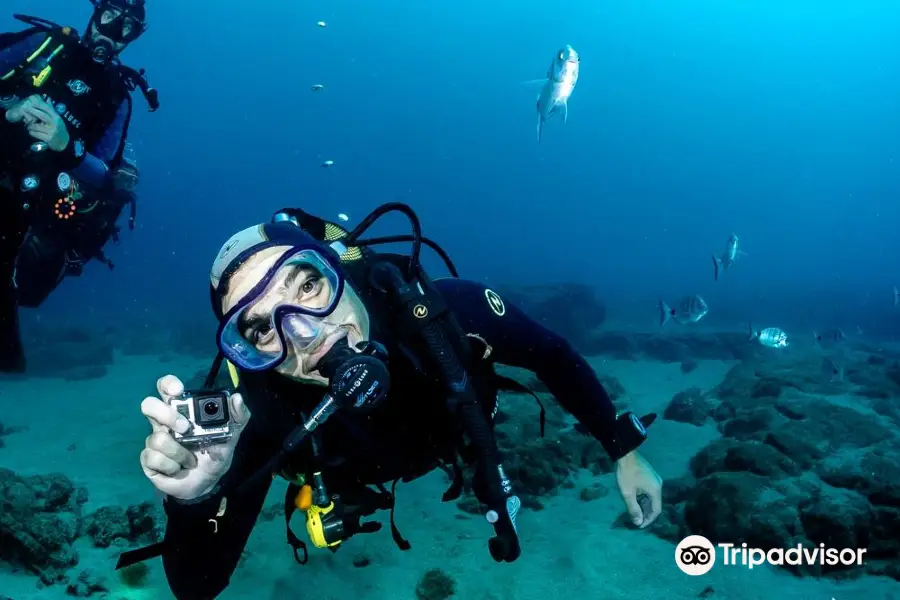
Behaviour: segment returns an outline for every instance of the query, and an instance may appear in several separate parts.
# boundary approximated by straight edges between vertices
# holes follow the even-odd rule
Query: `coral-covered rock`
[[[711,443],[692,458],[691,469],[694,476],[700,478],[719,472],[745,472],[763,476],[776,478],[799,474],[801,470],[792,460],[771,446],[753,441],[740,441],[726,438]]]
[[[46,584],[51,584],[62,579],[65,570],[77,564],[78,556],[72,545],[78,534],[80,526],[78,507],[74,497],[75,487],[64,475],[56,474],[21,478],[8,469],[0,469],[0,555],[0,559],[34,573]]]
[[[456,593],[456,581],[441,569],[429,569],[423,576],[416,586],[415,593],[418,600],[446,600]]]
[[[708,420],[713,409],[712,403],[707,399],[700,388],[693,387],[675,394],[663,414],[664,419],[697,425],[702,425]]]
[[[70,581],[67,587],[67,591],[68,595],[81,598],[86,598],[94,596],[96,594],[105,594],[109,592],[108,586],[104,577],[88,569],[84,569],[78,576],[76,580]]]
[[[85,518],[85,532],[92,539],[94,546],[103,548],[108,547],[118,539],[123,539],[133,543],[140,542],[151,543],[162,539],[164,519],[161,509],[150,503],[146,502],[141,504],[129,506],[126,510],[118,506],[110,506],[102,507]]]

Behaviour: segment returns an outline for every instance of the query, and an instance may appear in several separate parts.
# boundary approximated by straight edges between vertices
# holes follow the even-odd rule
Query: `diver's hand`
[[[35,139],[46,142],[51,149],[58,152],[65,150],[69,143],[70,137],[64,120],[51,105],[37,95],[33,95],[6,111],[6,118],[10,123],[23,122],[29,134]]]
[[[158,379],[157,388],[160,397],[146,397],[141,405],[141,411],[150,423],[153,431],[147,438],[139,459],[144,473],[155,487],[164,493],[181,500],[194,500],[212,491],[231,466],[234,450],[243,429],[249,420],[250,414],[239,393],[230,396],[230,411],[233,421],[234,433],[227,442],[192,451],[176,441],[171,432],[185,433],[189,428],[190,423],[168,404],[168,399],[184,394],[184,384],[172,374]]]
[[[654,522],[661,513],[662,505],[662,479],[648,462],[634,450],[616,462],[616,478],[619,490],[634,525],[640,528],[645,528]],[[639,500],[640,495],[646,496],[649,502],[649,506],[643,506]]]

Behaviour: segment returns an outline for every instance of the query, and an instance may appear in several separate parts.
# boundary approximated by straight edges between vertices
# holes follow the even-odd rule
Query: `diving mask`
[[[344,280],[334,265],[318,251],[307,247],[290,249],[270,267],[263,278],[223,317],[217,335],[218,346],[226,358],[238,367],[251,371],[261,371],[275,368],[287,358],[289,343],[297,352],[307,349],[321,339],[328,331],[327,317],[335,311],[343,292]]]
[[[96,5],[96,10],[92,22],[100,34],[119,44],[128,44],[136,40],[145,30],[143,0],[106,0]]]

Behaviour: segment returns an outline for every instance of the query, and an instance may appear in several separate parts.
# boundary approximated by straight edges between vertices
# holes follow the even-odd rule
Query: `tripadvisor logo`
[[[771,565],[782,566],[786,565],[859,566],[863,564],[863,559],[866,549],[846,548],[842,549],[828,548],[823,544],[809,548],[800,544],[790,548],[778,548],[766,550],[749,547],[745,542],[739,546],[728,543],[722,543],[715,545],[703,536],[692,535],[685,538],[675,548],[675,561],[680,570],[689,575],[694,576],[704,575],[712,569],[717,560],[717,547],[721,552],[721,564],[725,566],[744,566],[750,569],[767,563]]]

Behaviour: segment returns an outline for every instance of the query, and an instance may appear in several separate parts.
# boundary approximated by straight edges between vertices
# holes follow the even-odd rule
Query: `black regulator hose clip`
[[[495,561],[512,562],[522,554],[515,520],[522,505],[502,467],[500,455],[491,426],[477,398],[468,373],[452,340],[465,340],[466,336],[451,313],[447,311],[441,297],[428,282],[419,281],[407,282],[397,265],[385,262],[373,268],[371,278],[375,288],[387,294],[389,300],[395,302],[402,320],[401,327],[417,332],[427,350],[432,367],[437,369],[446,389],[448,410],[458,417],[476,453],[477,461],[475,481],[476,497],[489,508],[485,516],[494,529],[495,536],[489,540],[489,550]]]

